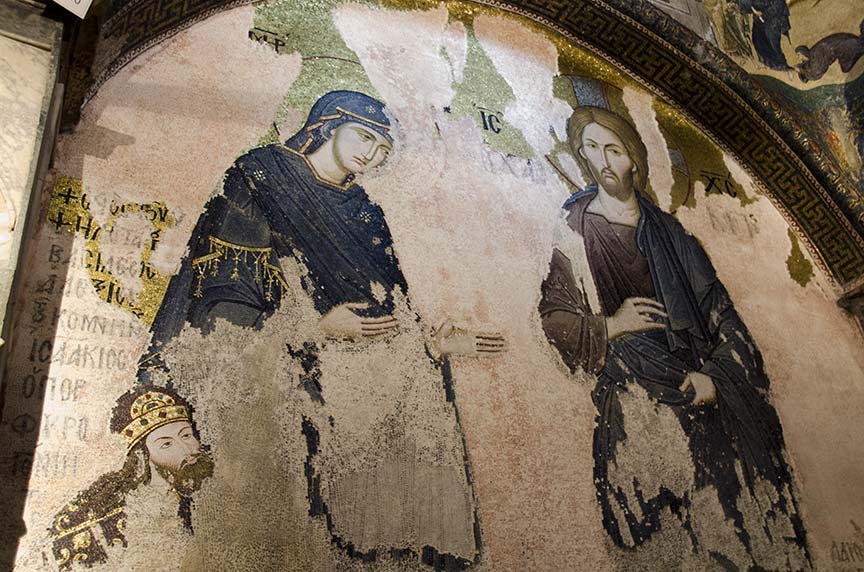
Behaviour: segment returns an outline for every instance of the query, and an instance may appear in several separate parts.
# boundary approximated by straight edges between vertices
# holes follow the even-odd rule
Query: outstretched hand
[[[650,298],[638,297],[632,297],[625,300],[613,316],[606,318],[607,336],[609,341],[627,333],[639,332],[665,328],[664,320],[668,317],[662,304]]]
[[[319,327],[328,337],[356,339],[363,337],[375,337],[395,331],[399,325],[397,320],[392,315],[388,315],[376,318],[359,316],[353,311],[366,309],[370,307],[368,303],[345,303],[335,307],[319,319]]]
[[[692,388],[695,392],[695,396],[692,403],[694,405],[708,405],[713,404],[716,400],[717,395],[716,388],[713,381],[710,376],[699,372],[690,372],[687,376],[679,388],[683,393]]]
[[[433,338],[441,356],[456,355],[478,357],[493,357],[508,350],[508,345],[501,333],[487,332],[473,332],[466,329],[456,328],[449,319],[434,333]]]

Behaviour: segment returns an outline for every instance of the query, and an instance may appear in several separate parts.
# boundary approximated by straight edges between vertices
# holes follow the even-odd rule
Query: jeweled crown
[[[191,421],[187,407],[176,403],[175,399],[171,396],[157,391],[150,391],[138,397],[130,408],[131,421],[122,432],[127,444],[127,450],[131,450],[140,440],[157,428],[168,423],[179,421]]]

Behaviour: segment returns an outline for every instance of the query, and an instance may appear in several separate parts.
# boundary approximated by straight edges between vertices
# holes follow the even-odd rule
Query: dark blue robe
[[[737,503],[739,495],[753,493],[757,478],[771,484],[778,496],[774,506],[765,507],[764,518],[788,518],[795,537],[774,541],[789,542],[806,552],[805,533],[793,494],[792,474],[784,458],[784,442],[779,418],[769,400],[769,384],[760,354],[699,242],[684,230],[680,223],[639,194],[638,201],[641,215],[636,232],[637,249],[647,260],[656,299],[664,305],[669,317],[664,330],[628,333],[607,343],[604,316],[592,314],[585,295],[576,283],[571,261],[556,249],[544,287],[540,310],[546,334],[571,369],[582,368],[598,375],[592,397],[598,412],[594,437],[594,479],[604,527],[617,546],[628,546],[622,531],[626,529],[637,547],[659,530],[661,511],[686,509],[690,499],[677,497],[669,488],[652,497],[640,488],[638,475],[633,475],[633,491],[618,490],[609,481],[609,464],[614,463],[617,445],[627,439],[619,397],[635,384],[643,388],[654,401],[673,410],[689,440],[696,488],[713,485],[727,518],[735,522],[741,543],[750,551],[750,538]],[[717,393],[716,405],[693,406],[694,390],[682,392],[679,388],[689,372],[703,372],[713,380]],[[594,185],[565,202],[570,227],[583,237],[585,210],[598,191]],[[640,498],[640,507],[630,507],[628,498]],[[743,479],[739,481],[734,462],[740,463]]]
[[[784,71],[793,69],[788,64],[781,45],[782,37],[788,37],[791,28],[789,7],[786,0],[739,0],[739,4],[743,12],[753,14],[752,31],[752,43],[761,63],[771,69]],[[755,15],[754,10],[758,11],[762,14],[761,18]]]
[[[284,283],[279,258],[297,256],[309,272],[302,286],[313,299],[316,309],[323,315],[336,306],[350,302],[366,302],[370,307],[364,314],[378,316],[393,313],[393,290],[408,290],[392,248],[392,238],[380,207],[370,201],[361,185],[347,183],[344,188],[317,179],[302,154],[278,144],[254,149],[236,160],[224,177],[223,193],[210,201],[194,230],[180,271],[172,280],[152,327],[154,350],[176,336],[188,320],[193,327],[209,330],[215,317],[223,317],[238,325],[257,328],[279,305],[283,289],[291,286]],[[380,303],[372,293],[372,282],[380,284],[388,295]],[[217,263],[206,258],[216,255]]]
[[[371,202],[363,188],[349,180],[342,186],[319,180],[302,154],[279,143],[251,150],[236,160],[225,174],[222,194],[211,199],[195,227],[179,272],[172,280],[152,328],[151,348],[140,369],[139,378],[146,381],[153,371],[168,371],[170,367],[158,352],[180,332],[186,323],[207,333],[217,317],[244,327],[258,328],[279,306],[285,289],[303,287],[321,316],[343,303],[367,303],[370,308],[355,313],[375,317],[393,314],[395,291],[407,294],[407,286],[393,250],[392,236],[379,206]],[[310,419],[304,417],[301,429],[307,441],[306,471],[310,516],[324,518],[333,534],[329,509],[320,492],[321,477],[312,466],[318,451],[318,430]],[[313,400],[323,405],[326,398],[319,382],[318,346],[311,342],[300,348],[287,348],[306,371],[300,382]],[[456,570],[470,566],[473,562],[425,546],[418,558],[428,564]],[[294,256],[308,271],[299,284],[287,282],[278,259]],[[449,363],[437,364],[430,359],[430,368],[441,368],[443,393],[454,408]],[[353,556],[367,561],[376,560],[375,552],[365,553],[334,535],[333,542]],[[406,557],[411,551],[403,547],[392,547],[394,557]],[[372,291],[375,283],[386,294],[379,300]],[[479,547],[479,532],[475,529],[475,541]]]

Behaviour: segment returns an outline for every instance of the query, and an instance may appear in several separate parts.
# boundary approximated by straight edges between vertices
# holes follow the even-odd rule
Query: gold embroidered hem
[[[108,511],[103,515],[97,517],[92,511],[88,511],[83,521],[73,524],[82,515],[76,514],[82,509],[77,504],[71,504],[55,518],[54,525],[51,530],[51,540],[53,556],[58,567],[62,570],[69,570],[74,562],[86,562],[90,565],[104,561],[108,558],[104,547],[118,544],[126,546],[124,534],[126,517],[123,506]]]
[[[270,247],[252,247],[231,243],[213,236],[209,236],[210,248],[209,254],[194,258],[191,263],[193,268],[197,271],[197,282],[194,296],[199,298],[203,297],[203,284],[207,276],[216,276],[219,272],[219,265],[224,262],[233,263],[230,279],[239,280],[241,263],[251,270],[254,280],[262,286],[267,301],[273,301],[274,285],[279,287],[279,296],[288,289],[288,285],[283,276],[279,267],[270,260],[274,250]]]
[[[69,528],[65,528],[61,525],[69,518],[65,513],[58,516],[55,522],[55,532],[52,538],[59,539],[82,530],[93,526],[98,523],[111,518],[123,512],[123,508],[121,507],[110,511],[101,517],[95,518],[91,518],[84,522]],[[74,505],[69,505],[69,510],[73,511]]]

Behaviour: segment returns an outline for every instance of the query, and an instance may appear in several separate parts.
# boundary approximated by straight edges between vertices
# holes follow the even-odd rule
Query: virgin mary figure
[[[255,148],[238,158],[224,175],[222,193],[210,201],[194,230],[180,271],[172,280],[153,325],[151,348],[141,365],[141,379],[170,370],[170,356],[162,353],[187,324],[207,334],[220,319],[245,328],[260,329],[282,305],[304,305],[308,311],[286,335],[288,352],[299,373],[297,387],[308,403],[295,430],[304,436],[306,450],[304,465],[310,516],[326,524],[334,546],[350,558],[367,562],[383,559],[416,560],[428,565],[460,569],[477,561],[479,542],[472,490],[447,356],[454,353],[473,355],[494,354],[505,347],[499,336],[477,336],[448,324],[431,333],[409,305],[407,282],[401,271],[383,210],[371,200],[356,179],[386,162],[393,146],[392,124],[381,101],[355,91],[333,91],[315,102],[303,127],[287,141]]]

